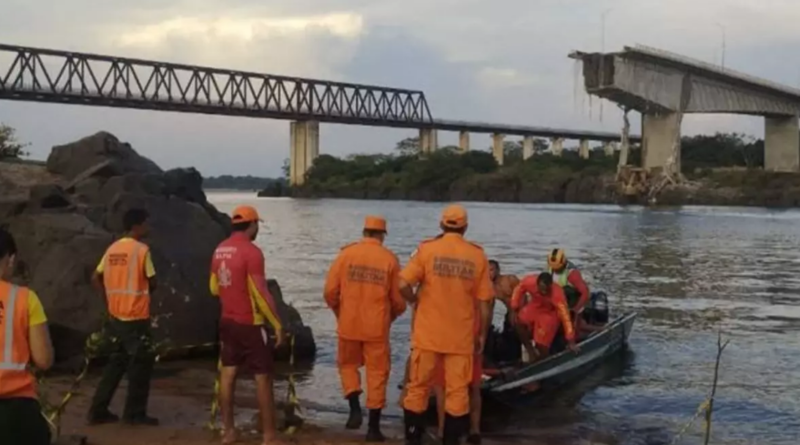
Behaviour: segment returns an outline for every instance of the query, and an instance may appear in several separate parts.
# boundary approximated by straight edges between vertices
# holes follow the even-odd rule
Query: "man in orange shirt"
[[[515,315],[519,335],[530,359],[536,358],[540,360],[548,356],[550,348],[557,332],[560,323],[564,330],[569,349],[577,353],[578,348],[575,343],[575,332],[570,317],[568,306],[562,288],[553,282],[551,274],[545,272],[537,275],[527,275],[515,289],[511,299],[511,307]],[[525,302],[526,294],[530,299]]]
[[[417,304],[414,320],[408,389],[404,401],[404,413],[406,444],[417,445],[421,443],[424,427],[423,414],[428,407],[431,385],[437,363],[442,362],[445,378],[445,422],[443,436],[443,444],[457,444],[460,437],[468,431],[469,386],[473,374],[473,355],[482,353],[491,314],[490,309],[494,293],[488,271],[488,261],[481,247],[463,239],[468,225],[466,209],[458,205],[451,205],[444,209],[440,223],[443,233],[436,238],[422,242],[401,274],[400,292],[408,302]],[[480,317],[480,336],[475,336],[475,317]],[[421,285],[416,295],[412,288],[417,285]]]
[[[36,379],[27,366],[32,363],[40,370],[47,370],[52,366],[54,353],[48,330],[46,317],[38,296],[31,289],[13,284],[5,280],[11,273],[17,250],[12,234],[0,228],[0,345],[4,345],[0,350],[0,444],[50,445],[51,433],[49,427],[42,414],[36,391]]]
[[[104,334],[109,338],[114,339],[111,343],[113,349],[92,401],[87,420],[90,425],[114,422],[119,418],[108,410],[109,404],[123,376],[127,373],[129,385],[122,420],[133,425],[158,425],[158,420],[147,415],[150,382],[155,356],[152,349],[150,321],[150,308],[151,294],[156,288],[155,272],[149,247],[141,241],[148,233],[148,211],[134,207],[123,214],[124,236],[109,247],[97,267],[93,277],[94,286],[105,294],[110,318]]]
[[[547,258],[549,270],[553,277],[553,281],[560,286],[564,291],[567,302],[573,317],[573,324],[578,331],[582,324],[581,315],[590,298],[589,288],[585,282],[580,271],[572,262],[567,259],[563,249],[553,249]]]
[[[223,444],[233,443],[237,440],[234,422],[233,395],[238,369],[243,367],[254,374],[262,424],[264,445],[275,441],[277,437],[274,414],[273,373],[273,349],[268,335],[264,327],[265,321],[270,323],[275,332],[277,346],[283,342],[283,329],[274,300],[267,287],[263,252],[253,242],[258,235],[260,218],[256,210],[250,206],[238,206],[232,213],[232,235],[217,247],[212,258],[210,280],[210,292],[220,298],[221,312],[219,335],[221,345],[220,358],[222,363],[219,398],[223,423]]]
[[[382,217],[368,216],[365,220],[362,240],[343,247],[328,272],[324,292],[324,299],[337,318],[338,332],[338,363],[344,394],[350,405],[350,414],[346,424],[347,429],[359,429],[362,422],[362,413],[359,399],[361,388],[359,367],[366,366],[367,394],[366,407],[370,410],[366,442],[381,442],[386,440],[380,430],[381,412],[386,403],[386,391],[391,365],[389,334],[391,323],[405,311],[406,305],[399,292],[399,279],[400,265],[395,255],[383,243],[386,233],[386,221]]]

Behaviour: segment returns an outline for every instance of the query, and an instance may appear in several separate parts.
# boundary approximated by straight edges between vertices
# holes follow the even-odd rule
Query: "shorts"
[[[221,346],[220,356],[223,367],[241,367],[254,374],[271,374],[274,368],[273,349],[267,331],[263,326],[243,324],[224,319],[220,321],[219,334]]]
[[[51,445],[51,432],[48,424],[41,412],[41,407],[38,401],[32,398],[5,398],[0,400],[0,444]]]
[[[481,354],[475,354],[473,358],[473,371],[470,385],[474,386],[482,384],[483,366],[482,366],[483,358]],[[443,360],[439,360],[437,363],[433,379],[432,386],[437,387],[444,388],[445,373],[444,371]]]
[[[547,312],[535,311],[533,307],[529,305],[523,308],[519,314],[519,322],[528,328],[532,333],[532,338],[536,346],[540,346],[548,348],[552,345],[560,326],[560,321],[558,315],[552,312]]]

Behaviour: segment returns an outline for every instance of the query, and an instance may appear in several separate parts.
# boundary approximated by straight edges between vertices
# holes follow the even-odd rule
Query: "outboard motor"
[[[584,310],[583,315],[585,321],[590,324],[595,325],[603,325],[609,322],[609,313],[608,298],[606,293],[602,291],[591,292],[590,300]]]

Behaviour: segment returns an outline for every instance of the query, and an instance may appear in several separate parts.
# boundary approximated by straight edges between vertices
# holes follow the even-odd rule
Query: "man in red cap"
[[[350,414],[346,425],[347,429],[359,429],[362,423],[362,414],[359,398],[362,391],[359,367],[366,365],[367,392],[366,405],[369,410],[369,419],[366,440],[370,442],[381,442],[386,440],[380,430],[381,413],[386,404],[386,391],[391,365],[389,333],[392,322],[405,311],[406,305],[399,291],[399,279],[400,265],[394,253],[382,245],[386,234],[386,220],[378,216],[366,216],[361,241],[345,245],[331,266],[327,276],[324,292],[324,299],[337,318],[339,342],[337,359],[345,398],[349,401]]]
[[[438,364],[443,367],[445,391],[445,418],[442,441],[446,445],[457,444],[461,436],[467,433],[469,425],[470,398],[468,389],[472,379],[474,356],[482,353],[491,314],[490,309],[494,291],[489,275],[488,260],[481,247],[464,239],[468,224],[466,210],[458,205],[450,205],[443,211],[440,224],[443,233],[439,236],[421,243],[401,273],[400,292],[408,302],[416,305],[412,335],[412,353],[409,369],[409,381],[404,403],[404,413],[406,444],[421,445],[424,426],[423,414],[428,408],[431,384]],[[414,294],[413,287],[418,285],[420,289]]]
[[[267,321],[275,331],[277,347],[283,340],[283,330],[275,303],[267,287],[263,253],[253,242],[258,234],[260,218],[257,211],[252,206],[239,206],[232,213],[232,235],[218,246],[212,259],[210,285],[211,293],[220,298],[222,312],[219,329],[222,368],[220,382],[220,404],[223,422],[223,444],[236,442],[233,408],[233,395],[238,368],[243,367],[254,374],[257,387],[257,396],[263,428],[263,440],[265,445],[276,440],[272,373],[273,369],[273,349],[264,326]]]

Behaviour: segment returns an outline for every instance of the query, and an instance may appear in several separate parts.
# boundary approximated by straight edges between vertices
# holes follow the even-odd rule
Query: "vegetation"
[[[329,155],[319,155],[307,175],[306,184],[293,192],[299,196],[320,196],[383,199],[461,200],[524,202],[607,202],[613,194],[613,177],[619,156],[607,157],[599,147],[591,151],[589,159],[580,159],[576,150],[566,149],[560,158],[547,153],[548,142],[537,138],[534,143],[535,156],[523,161],[521,142],[506,142],[504,149],[504,166],[499,166],[489,151],[472,151],[462,154],[457,147],[444,147],[430,154],[420,155],[418,138],[409,138],[398,142],[393,153],[370,155],[358,154],[340,158]],[[707,177],[713,169],[724,167],[757,168],[763,166],[763,142],[738,134],[717,134],[712,136],[684,137],[682,144],[682,165],[684,173],[691,177]],[[640,163],[641,151],[635,146],[629,155],[629,164]]]
[[[0,159],[18,158],[23,157],[29,154],[23,150],[28,144],[21,143],[17,138],[15,129],[0,122]]]
[[[203,183],[204,188],[209,189],[244,190],[248,191],[261,190],[272,186],[277,182],[282,182],[283,179],[268,178],[251,176],[239,176],[223,175],[221,176],[204,178]]]

